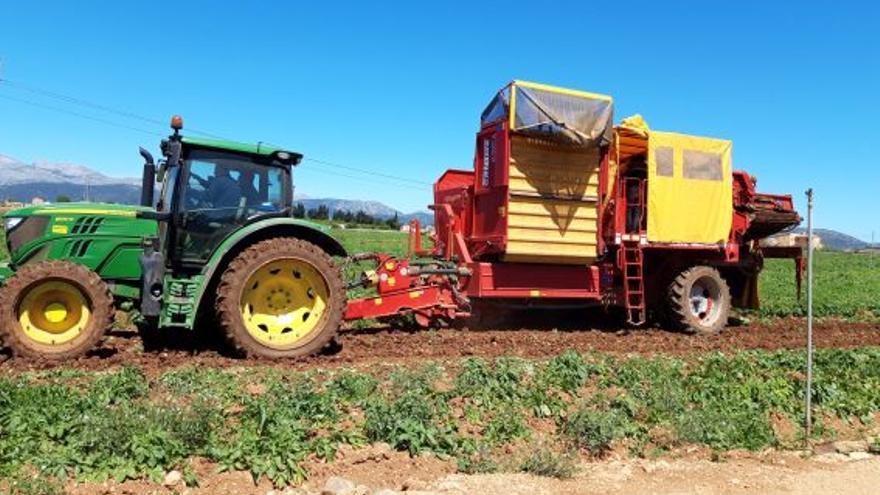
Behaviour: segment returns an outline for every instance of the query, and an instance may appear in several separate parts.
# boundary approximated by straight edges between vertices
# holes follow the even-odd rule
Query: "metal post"
[[[809,447],[812,427],[811,405],[812,401],[813,336],[813,309],[812,305],[813,289],[813,232],[812,222],[813,200],[813,190],[811,188],[806,191],[807,201],[807,319],[807,359],[805,401],[805,443]]]

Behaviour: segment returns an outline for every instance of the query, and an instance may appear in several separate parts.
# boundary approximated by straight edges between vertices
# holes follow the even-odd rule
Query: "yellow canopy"
[[[647,237],[650,242],[672,243],[722,244],[727,241],[731,226],[733,212],[732,197],[732,141],[650,130],[644,124],[644,130],[648,132],[648,214]]]

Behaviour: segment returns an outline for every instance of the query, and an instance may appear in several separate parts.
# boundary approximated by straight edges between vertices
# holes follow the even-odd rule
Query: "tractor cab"
[[[142,201],[142,206],[153,206],[153,182],[158,182],[160,186],[158,197],[155,202],[157,220],[165,220],[159,223],[159,241],[171,264],[180,269],[199,268],[205,264],[221,243],[233,232],[250,223],[270,217],[290,217],[293,193],[292,170],[302,159],[302,155],[263,144],[250,145],[225,141],[181,136],[182,120],[175,116],[172,120],[173,135],[161,143],[163,158],[157,170],[149,153],[141,151],[145,159]]]

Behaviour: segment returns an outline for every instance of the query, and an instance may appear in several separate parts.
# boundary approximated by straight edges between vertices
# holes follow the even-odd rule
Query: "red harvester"
[[[801,222],[790,196],[756,193],[756,178],[732,168],[731,141],[651,130],[638,115],[613,125],[613,103],[611,97],[515,80],[500,90],[482,114],[472,170],[447,170],[434,185],[435,234],[433,250],[421,250],[419,223],[410,224],[410,260],[382,254],[359,255],[376,261],[376,270],[364,273],[359,284],[375,287],[376,296],[348,302],[347,320],[412,314],[421,325],[444,324],[469,315],[476,303],[492,300],[519,304],[596,305],[624,308],[628,324],[641,325],[654,318],[676,328],[692,332],[713,333],[725,327],[731,307],[757,308],[757,278],[765,257],[795,258],[799,281],[802,265],[800,248],[762,248],[757,241]]]

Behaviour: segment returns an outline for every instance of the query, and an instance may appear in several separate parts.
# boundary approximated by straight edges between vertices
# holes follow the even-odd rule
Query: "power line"
[[[0,83],[15,88],[71,104],[116,115],[120,117],[137,120],[142,122],[164,127],[165,123],[160,120],[124,110],[117,109],[112,107],[73,96],[40,88],[30,85],[0,77]],[[0,94],[1,98],[94,121],[116,127],[157,136],[164,137],[161,133],[127,125],[105,119],[34,101]],[[427,185],[433,185],[430,182],[408,178],[310,157],[305,157],[304,160],[323,166],[346,170],[367,175],[371,177],[380,177],[406,184]],[[188,132],[218,139],[231,140],[217,134],[188,127]],[[337,175],[378,183],[382,182],[342,174],[333,172]]]
[[[167,123],[157,119],[141,115],[128,111],[114,108],[87,100],[80,98],[36,87],[7,79],[0,78],[0,83],[35,94],[55,99],[76,105],[117,115],[126,118],[137,120],[162,127],[166,127]],[[226,139],[221,136],[211,133],[192,128],[188,128],[189,132],[219,139]]]
[[[305,157],[304,160],[326,166],[338,168],[362,173],[394,180],[421,185],[431,185],[431,183],[415,179],[411,179],[382,173],[370,170],[349,166],[314,158]]]
[[[161,137],[163,134],[156,132],[111,121],[101,118],[69,110],[54,106],[41,103],[26,99],[22,99],[6,95],[0,94],[0,98],[44,109],[58,112],[77,117],[90,120],[107,125]]]
[[[305,168],[303,169],[297,169],[296,173],[301,174],[306,172],[311,173],[316,173],[336,177],[343,177],[379,185],[388,185],[389,181],[383,181],[378,179],[353,175],[331,170],[317,168]],[[390,178],[387,180],[394,182],[393,185],[400,186],[408,186],[411,185],[399,182],[401,179]]]

